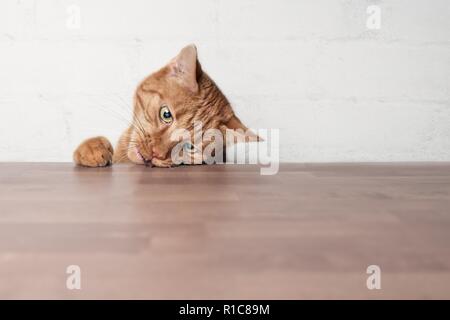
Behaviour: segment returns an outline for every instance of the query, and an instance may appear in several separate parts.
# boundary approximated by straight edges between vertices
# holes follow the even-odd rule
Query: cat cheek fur
[[[130,148],[127,153],[128,159],[132,162],[136,164],[144,164],[144,162],[142,158],[138,153],[136,149],[137,148]]]

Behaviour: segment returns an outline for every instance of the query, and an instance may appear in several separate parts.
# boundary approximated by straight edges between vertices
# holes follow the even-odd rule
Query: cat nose
[[[152,148],[153,157],[163,160],[165,157],[165,153],[164,153],[159,149],[155,147]]]

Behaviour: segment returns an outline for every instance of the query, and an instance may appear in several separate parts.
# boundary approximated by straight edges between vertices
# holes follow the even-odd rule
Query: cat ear
[[[244,125],[242,123],[237,117],[233,115],[233,117],[227,122],[223,125],[223,130],[227,130],[228,134],[232,134],[234,138],[232,143],[243,142],[256,142],[264,140],[250,130]],[[226,141],[228,145],[231,141]]]
[[[197,75],[199,74],[200,68],[197,59],[197,50],[195,45],[191,44],[182,49],[178,55],[169,62],[170,74],[176,78],[179,83],[195,94],[198,90]]]

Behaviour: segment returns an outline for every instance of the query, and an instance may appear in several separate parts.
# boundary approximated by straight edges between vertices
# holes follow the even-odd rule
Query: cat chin
[[[131,162],[135,164],[139,164],[143,165],[144,163],[143,159],[134,150],[130,149],[127,153],[128,158]]]

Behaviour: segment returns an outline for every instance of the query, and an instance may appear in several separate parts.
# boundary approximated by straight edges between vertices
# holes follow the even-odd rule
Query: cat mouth
[[[136,152],[138,156],[139,156],[143,163],[146,167],[152,166],[152,162],[151,159],[149,160],[144,157],[141,152],[137,149]]]

